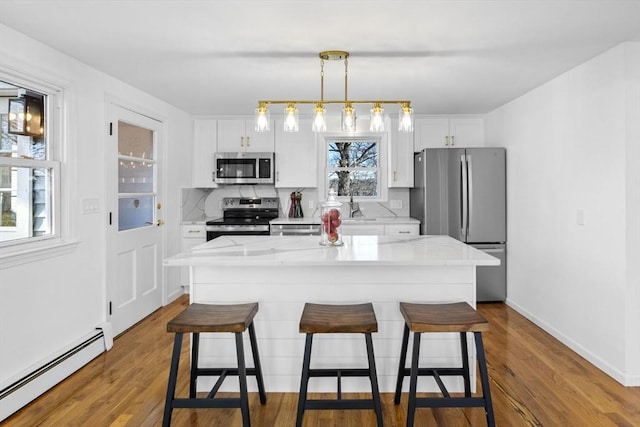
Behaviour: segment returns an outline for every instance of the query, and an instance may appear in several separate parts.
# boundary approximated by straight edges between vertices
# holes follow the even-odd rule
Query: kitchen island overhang
[[[380,331],[373,336],[381,392],[393,392],[397,372],[403,321],[398,308],[399,301],[422,302],[445,302],[464,301],[475,307],[476,300],[475,279],[475,266],[499,265],[498,259],[447,236],[343,236],[343,246],[329,247],[320,245],[318,236],[223,236],[168,259],[165,266],[190,266],[190,301],[201,303],[234,303],[256,301],[261,305],[255,323],[267,391],[280,392],[298,392],[305,336],[298,332],[299,319],[305,302],[328,303],[350,303],[373,302]],[[349,368],[366,366],[366,353],[361,336],[319,335],[312,359],[317,367],[342,366]],[[459,341],[457,334],[429,334],[422,341],[423,359],[440,366],[460,366]],[[234,338],[202,335],[200,351],[203,366],[233,365],[235,358]],[[369,384],[365,378],[344,379],[343,391],[369,391]],[[335,379],[312,379],[310,391],[335,392]],[[446,378],[445,382],[451,391],[462,390],[462,381],[455,378]],[[431,378],[419,380],[421,390],[438,390]],[[201,379],[197,388],[204,391],[212,386],[214,379]],[[234,390],[235,382],[224,383],[228,390]],[[255,391],[255,383],[248,386]]]

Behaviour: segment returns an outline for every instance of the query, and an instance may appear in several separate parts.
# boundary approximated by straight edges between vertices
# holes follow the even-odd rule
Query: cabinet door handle
[[[397,181],[397,171],[394,171],[393,174],[393,181]]]
[[[279,171],[277,171],[276,174],[276,181],[279,182]]]
[[[450,137],[448,136],[446,136],[445,139],[445,146],[449,146],[450,145],[449,141]]]
[[[410,234],[410,231],[405,230],[402,230],[398,231],[398,234]]]
[[[250,138],[248,135],[246,138],[246,147],[249,147],[250,145]]]
[[[241,147],[244,147],[244,138],[242,135],[241,140]]]
[[[451,146],[454,146],[455,144],[455,136],[451,136]]]

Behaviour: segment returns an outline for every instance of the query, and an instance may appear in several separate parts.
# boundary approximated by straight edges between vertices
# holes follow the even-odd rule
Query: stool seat
[[[228,305],[199,304],[195,303],[190,305],[167,324],[167,332],[182,333],[205,332],[244,332],[252,322],[258,310],[258,303],[253,303]]]
[[[301,318],[299,328],[299,333],[368,333],[377,332],[378,328],[375,312],[371,303],[348,305],[334,305],[306,303]]]
[[[483,332],[489,330],[489,325],[487,321],[468,304],[464,302],[457,303],[437,304],[423,304],[400,302],[400,310],[411,332]]]

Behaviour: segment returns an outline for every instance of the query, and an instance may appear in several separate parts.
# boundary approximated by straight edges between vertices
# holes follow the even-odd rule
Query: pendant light
[[[408,100],[349,100],[347,95],[348,81],[348,61],[349,53],[345,51],[324,51],[319,54],[321,62],[320,85],[320,100],[259,100],[256,112],[256,120],[255,131],[260,132],[269,131],[269,112],[267,106],[271,104],[286,104],[284,131],[289,132],[298,132],[298,111],[295,105],[302,104],[311,104],[315,105],[312,128],[316,132],[323,132],[327,131],[326,110],[326,104],[342,104],[341,121],[342,130],[346,132],[354,132],[356,128],[356,111],[354,104],[372,104],[370,130],[374,132],[384,132],[384,113],[383,104],[401,104],[399,115],[400,121],[398,131],[403,132],[413,132],[413,111]],[[344,76],[344,100],[324,100],[324,64],[325,60],[344,60],[345,71]]]

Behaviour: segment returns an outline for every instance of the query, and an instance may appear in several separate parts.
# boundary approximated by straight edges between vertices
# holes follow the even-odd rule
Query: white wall
[[[166,239],[165,254],[172,255],[179,252],[180,188],[190,183],[189,165],[191,160],[192,120],[188,114],[31,39],[0,24],[0,60],[4,66],[47,80],[64,85],[68,106],[69,142],[68,163],[63,166],[63,172],[71,181],[71,186],[65,189],[71,196],[69,208],[65,214],[71,215],[72,224],[79,244],[72,252],[36,262],[19,265],[0,270],[0,386],[30,366],[43,359],[89,332],[97,325],[106,320],[106,299],[105,267],[106,247],[105,140],[107,127],[105,106],[107,98],[115,98],[161,118],[166,123],[165,156],[168,160],[165,170],[165,188],[164,213]],[[179,271],[168,269],[167,294],[176,297],[179,287]],[[96,214],[83,214],[82,199],[98,198],[100,208]]]
[[[639,216],[638,143],[637,116],[628,112],[628,105],[638,100],[626,99],[631,85],[638,85],[639,73],[632,74],[629,65],[632,58],[636,66],[639,57],[637,46],[628,43],[616,47],[490,113],[487,118],[487,144],[507,147],[508,191],[508,248],[510,256],[508,271],[508,303],[621,382],[639,384],[638,353],[638,253],[634,246],[639,239],[637,220]],[[578,210],[584,211],[585,225],[577,225]],[[635,294],[635,302],[628,301]]]

